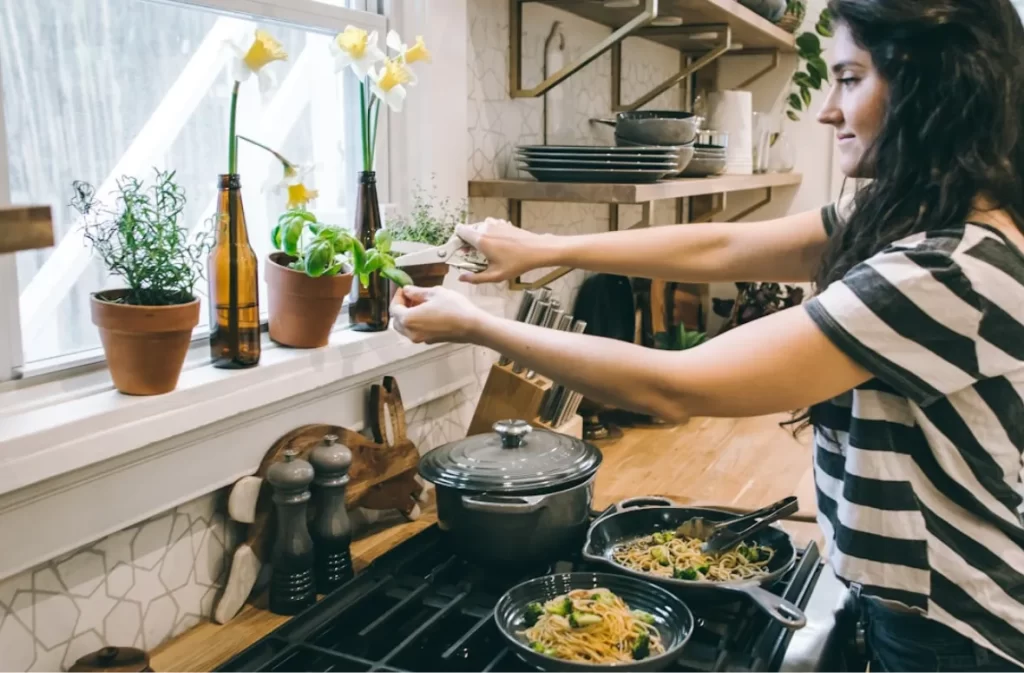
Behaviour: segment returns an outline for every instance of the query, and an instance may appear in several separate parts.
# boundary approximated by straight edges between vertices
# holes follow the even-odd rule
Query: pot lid
[[[420,462],[419,471],[421,476],[434,484],[481,492],[517,492],[546,489],[591,476],[601,464],[602,455],[596,447],[581,440],[540,428],[535,428],[524,420],[509,420],[498,421],[493,426],[494,432],[471,436],[459,441],[443,445],[427,453]]]

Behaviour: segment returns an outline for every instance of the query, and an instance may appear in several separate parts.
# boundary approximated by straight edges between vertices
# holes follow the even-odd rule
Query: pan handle
[[[760,608],[786,628],[794,630],[802,628],[806,625],[806,616],[802,610],[789,601],[766,590],[755,584],[737,586],[735,589],[747,593]]]
[[[674,507],[678,505],[675,502],[667,498],[656,496],[639,496],[622,500],[612,504],[602,511],[592,511],[593,523],[612,515],[628,509],[636,509],[648,507]]]

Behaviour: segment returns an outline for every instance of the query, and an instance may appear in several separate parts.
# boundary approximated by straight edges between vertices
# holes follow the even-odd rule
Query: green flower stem
[[[376,99],[371,102],[369,107],[373,116],[372,123],[372,128],[370,138],[370,164],[372,169],[375,162],[375,153],[376,149],[377,133],[379,125],[379,116],[381,105],[380,99]]]
[[[236,125],[236,114],[240,82],[236,81],[234,84],[231,97],[229,127],[229,154],[228,173],[233,174],[237,173],[237,148]]]
[[[275,150],[257,141],[242,135],[237,135],[236,137],[264,150],[270,153],[280,161],[286,168],[295,166],[288,159]]]
[[[369,139],[368,134],[368,110],[366,104],[366,86],[364,82],[360,82],[360,115],[361,133],[363,156],[363,169],[367,172],[371,170],[370,160],[368,144]]]

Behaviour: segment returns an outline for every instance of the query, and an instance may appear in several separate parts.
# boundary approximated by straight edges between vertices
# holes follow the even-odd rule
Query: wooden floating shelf
[[[470,181],[469,186],[469,196],[479,198],[498,198],[523,201],[565,202],[603,204],[640,204],[654,201],[777,187],[796,186],[802,182],[802,173],[766,173],[754,175],[723,175],[704,178],[688,178],[672,179],[649,184],[542,182],[531,180],[500,180]]]
[[[725,24],[731,28],[733,42],[741,44],[743,50],[758,49],[771,49],[786,52],[796,52],[794,36],[734,0],[661,0],[658,9],[658,17],[677,17],[683,19],[683,26]],[[591,0],[542,0],[541,4],[551,6],[615,29],[627,24],[643,7],[643,2],[632,8],[607,8],[602,3]],[[677,49],[692,50],[692,42],[687,43],[687,36],[673,34],[670,27],[655,27],[636,31],[635,36],[653,40]]]

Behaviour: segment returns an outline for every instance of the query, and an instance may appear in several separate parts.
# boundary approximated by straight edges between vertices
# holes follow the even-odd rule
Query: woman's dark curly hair
[[[888,84],[889,94],[881,131],[862,160],[862,172],[873,180],[854,194],[852,212],[830,237],[815,279],[818,292],[844,276],[851,268],[908,235],[962,225],[976,207],[976,197],[983,197],[992,209],[1004,209],[1024,231],[1024,27],[1010,0],[830,0],[828,6],[836,26],[846,26],[855,42],[871,56],[874,67]],[[813,409],[794,420],[815,423],[817,415]]]
[[[844,276],[852,267],[911,234],[962,225],[974,209],[976,196],[985,197],[993,209],[1004,209],[1024,228],[1024,27],[1010,0],[830,0],[828,7],[837,25],[845,25],[858,45],[870,54],[875,68],[889,85],[889,99],[880,133],[863,160],[865,171],[873,180],[855,193],[853,210],[845,225],[838,228],[828,244],[815,280],[819,291]]]

